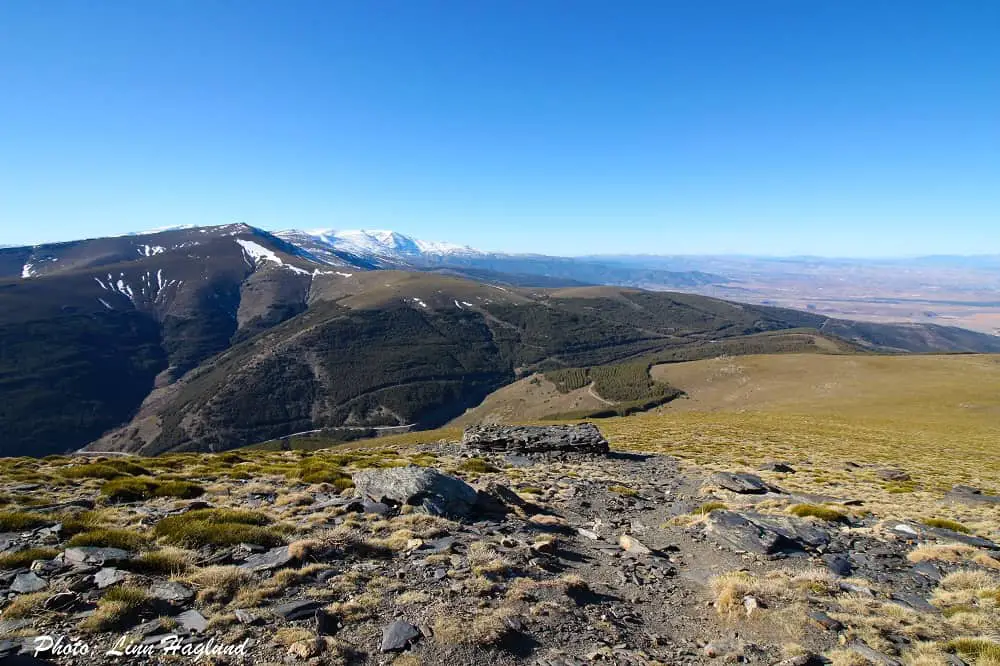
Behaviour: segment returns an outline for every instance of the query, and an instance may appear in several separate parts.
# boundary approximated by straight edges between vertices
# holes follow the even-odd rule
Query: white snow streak
[[[98,297],[97,300],[106,308],[113,311],[113,307],[107,303],[104,299]]]

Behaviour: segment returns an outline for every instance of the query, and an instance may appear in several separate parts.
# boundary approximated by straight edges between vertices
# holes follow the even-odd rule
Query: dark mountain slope
[[[174,385],[155,391],[130,425],[108,434],[94,448],[159,453],[170,450],[220,450],[305,430],[327,427],[416,424],[422,427],[437,425],[478,403],[486,394],[528,372],[552,368],[600,365],[635,358],[670,358],[674,349],[682,359],[704,348],[739,353],[741,340],[755,341],[745,349],[761,351],[761,333],[810,329],[809,338],[821,335],[814,330],[830,322],[820,316],[764,307],[744,306],[697,296],[608,288],[553,290],[504,289],[444,276],[392,271],[379,271],[315,281],[307,311],[215,357]],[[870,348],[879,348],[871,334],[896,341],[901,334],[890,327],[856,330],[844,321],[835,324]],[[828,348],[848,351],[851,346],[831,341]],[[945,340],[932,330],[931,339]]]

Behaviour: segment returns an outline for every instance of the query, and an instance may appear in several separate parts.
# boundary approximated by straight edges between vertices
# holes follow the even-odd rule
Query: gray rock
[[[959,543],[979,548],[994,549],[998,547],[996,543],[984,538],[958,532],[946,528],[934,527],[912,522],[897,522],[890,525],[890,529],[895,533],[906,538],[930,539],[949,542]]]
[[[314,616],[316,623],[317,635],[334,635],[338,632],[342,625],[340,618],[322,609],[315,610]]]
[[[380,649],[381,652],[401,651],[405,649],[421,637],[421,632],[416,626],[404,621],[397,620],[383,628]]]
[[[287,546],[280,546],[261,553],[249,556],[239,567],[255,572],[270,571],[291,565],[293,558]]]
[[[179,614],[175,618],[178,624],[189,631],[200,633],[204,632],[207,628],[207,620],[200,612],[192,609]]]
[[[75,564],[88,564],[101,565],[128,561],[131,557],[129,552],[117,548],[95,547],[73,547],[65,549],[63,556],[65,562]]]
[[[902,662],[894,658],[877,651],[871,648],[866,644],[858,642],[854,642],[847,647],[874,664],[878,664],[882,666],[902,666]]]
[[[79,595],[73,592],[62,592],[53,595],[47,598],[43,605],[46,610],[60,611],[64,612],[76,605],[79,601]]]
[[[711,483],[730,491],[743,494],[761,494],[777,490],[772,486],[763,481],[759,476],[747,473],[716,472],[712,474],[709,480]]]
[[[357,490],[362,496],[379,501],[387,501],[397,504],[407,504],[419,507],[429,514],[459,517],[468,515],[479,499],[474,489],[463,481],[430,468],[409,466],[395,468],[362,470],[354,473],[353,480]]]
[[[273,613],[288,621],[293,621],[303,619],[314,615],[323,605],[320,601],[308,600],[298,600],[285,603],[274,606],[270,609]]]
[[[823,556],[823,560],[829,570],[839,576],[847,576],[852,573],[853,567],[849,558],[839,554],[828,554]]]
[[[126,579],[126,572],[110,567],[106,567],[99,570],[93,577],[93,581],[98,589],[103,589],[122,582]]]
[[[778,553],[820,549],[828,544],[830,539],[829,534],[822,529],[806,521],[782,516],[773,516],[755,513],[740,513],[724,510],[716,510],[709,514],[706,521],[706,533],[717,542],[738,551],[764,556],[774,555]]]
[[[155,598],[173,604],[183,604],[194,599],[196,593],[192,589],[176,581],[163,581],[153,585],[150,590],[150,595]]]
[[[823,628],[829,631],[840,631],[844,626],[838,621],[832,618],[823,611],[812,611],[807,614],[808,618]]]
[[[250,611],[243,609],[239,609],[233,612],[238,622],[242,624],[248,625],[263,624],[263,618]]]
[[[424,542],[417,550],[422,554],[438,554],[450,552],[457,540],[455,537],[446,536],[433,540]]]
[[[1000,504],[1000,496],[985,494],[979,489],[963,485],[957,485],[945,494],[944,499],[949,502],[962,504],[977,505],[993,505]]]
[[[917,594],[903,591],[904,592],[893,592],[890,598],[895,602],[907,608],[923,613],[940,613],[939,609],[931,604],[923,597]]]
[[[526,508],[529,504],[508,487],[491,480],[486,486],[478,490],[477,511],[486,513],[505,514],[511,511],[511,507]]]
[[[41,591],[48,587],[48,582],[38,576],[32,572],[17,574],[10,588],[12,592],[21,593],[32,593]]]
[[[796,470],[787,464],[778,462],[769,462],[758,467],[762,471],[770,471],[780,473],[795,473]]]
[[[883,468],[876,471],[877,476],[882,479],[888,481],[908,481],[912,479],[909,474],[902,470],[891,468]]]
[[[370,514],[381,515],[385,515],[389,513],[391,509],[387,504],[366,499],[362,499],[362,512]]]
[[[522,454],[549,452],[605,454],[609,451],[608,442],[593,423],[585,423],[576,425],[544,426],[507,426],[492,424],[466,427],[462,440],[463,445],[476,450]]]

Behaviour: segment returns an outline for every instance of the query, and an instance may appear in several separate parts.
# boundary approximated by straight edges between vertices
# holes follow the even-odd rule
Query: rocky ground
[[[4,461],[0,545],[0,586],[3,590],[0,654],[11,660],[63,663],[177,663],[198,648],[212,652],[201,663],[458,664],[698,664],[736,662],[759,664],[997,664],[1000,653],[1000,547],[961,523],[874,514],[862,498],[785,489],[798,470],[775,462],[760,469],[706,470],[665,455],[609,451],[597,430],[512,432],[494,428],[465,438],[395,450],[248,452],[144,458],[57,458]],[[992,513],[1000,499],[961,486],[942,498],[942,511],[955,504]],[[884,467],[868,471],[904,483],[906,470]],[[133,656],[106,655],[124,635]],[[40,635],[63,641],[34,657]]]

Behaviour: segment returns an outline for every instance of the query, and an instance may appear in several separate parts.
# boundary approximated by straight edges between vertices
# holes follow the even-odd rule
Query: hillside
[[[701,296],[610,287],[517,287],[425,271],[372,270],[372,261],[343,252],[321,256],[246,224],[173,230],[0,251],[0,368],[2,453],[52,454],[86,445],[150,453],[183,449],[224,449],[314,428],[390,425],[437,426],[457,416],[499,388],[535,372],[635,361],[678,361],[728,354],[802,351],[804,344],[842,351],[1000,351],[1000,339],[946,327],[856,324],[792,310],[737,304]]]

